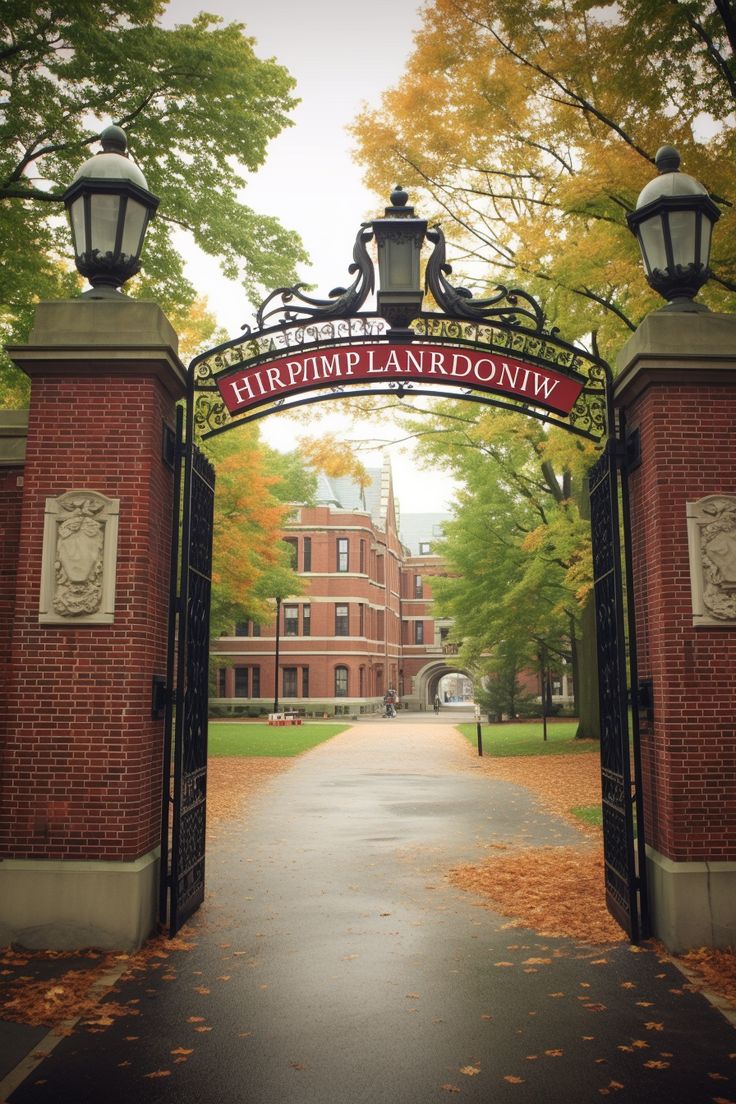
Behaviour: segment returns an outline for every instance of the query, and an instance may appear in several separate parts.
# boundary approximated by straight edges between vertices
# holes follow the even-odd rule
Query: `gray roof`
[[[428,543],[430,547],[430,554],[434,553],[434,546],[442,535],[443,524],[451,519],[451,514],[444,512],[428,513],[402,514],[401,521],[401,539],[412,555],[420,555],[420,544]]]
[[[368,512],[374,521],[382,524],[381,507],[381,469],[366,469],[371,481],[364,490],[357,482],[348,477],[329,477],[321,473],[318,476],[316,500],[319,505],[327,505],[346,510],[355,510]]]

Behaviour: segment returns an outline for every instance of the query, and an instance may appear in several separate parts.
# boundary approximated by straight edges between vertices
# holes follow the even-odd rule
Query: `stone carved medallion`
[[[117,552],[117,530],[119,501],[94,491],[72,491],[58,497],[46,499],[41,590],[39,620],[43,623],[112,623],[114,616],[115,573]]]
[[[722,494],[709,496],[687,505],[688,535],[694,624],[736,628],[736,495]]]

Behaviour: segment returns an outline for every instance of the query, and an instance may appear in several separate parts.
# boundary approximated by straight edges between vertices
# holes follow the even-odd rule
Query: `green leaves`
[[[656,175],[653,160],[658,147],[671,141],[681,152],[683,171],[697,176],[724,210],[714,238],[714,270],[720,283],[712,281],[700,295],[714,309],[729,309],[736,286],[736,202],[731,169],[736,151],[736,135],[730,121],[736,95],[733,31],[724,8],[700,1],[625,0],[611,9],[587,3],[536,2],[525,6],[523,20],[512,0],[434,0],[423,9],[423,24],[402,80],[385,93],[380,108],[365,111],[353,127],[369,183],[382,195],[392,180],[401,179],[424,216],[442,221],[449,242],[458,248],[453,263],[458,277],[481,292],[495,281],[519,285],[539,297],[566,339],[592,342],[610,361],[640,320],[661,302],[647,287],[638,250],[624,219],[645,183]]]
[[[201,13],[190,24],[168,29],[157,23],[165,5],[157,0],[72,0],[60,6],[49,2],[36,5],[10,0],[0,14],[0,93],[3,99],[0,136],[0,328],[4,340],[25,340],[36,299],[71,296],[82,286],[70,265],[71,247],[60,198],[80,164],[92,155],[98,133],[111,120],[127,129],[131,154],[161,202],[143,253],[144,275],[127,286],[128,292],[156,298],[167,312],[190,306],[196,293],[183,276],[183,263],[171,231],[183,227],[202,250],[219,258],[225,275],[240,282],[254,303],[275,285],[295,282],[295,265],[306,258],[299,237],[271,217],[260,215],[243,202],[249,176],[263,163],[269,142],[290,123],[289,114],[297,102],[293,95],[294,81],[280,64],[259,58],[244,26]],[[22,379],[5,365],[0,402],[22,399]]]

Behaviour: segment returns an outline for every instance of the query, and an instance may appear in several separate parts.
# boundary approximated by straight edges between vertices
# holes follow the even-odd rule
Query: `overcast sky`
[[[362,185],[360,170],[351,157],[351,140],[346,130],[364,104],[377,105],[382,92],[400,79],[420,21],[416,0],[372,0],[371,4],[331,0],[309,0],[308,4],[287,0],[170,0],[165,23],[187,22],[202,9],[245,24],[259,57],[274,58],[286,67],[297,82],[296,94],[302,101],[292,116],[295,123],[271,144],[267,163],[252,179],[243,199],[258,212],[277,215],[283,225],[300,233],[313,264],[299,275],[315,287],[315,294],[325,297],[334,286],[348,284],[353,243],[360,222],[381,213],[389,198],[378,199]],[[208,295],[210,304],[230,336],[237,336],[243,323],[253,321],[252,309],[239,286],[225,282],[216,261],[199,255],[188,273],[198,292]],[[436,473],[417,472],[415,463],[394,448],[391,452],[395,486],[404,512],[448,509],[452,496],[452,482]],[[278,414],[259,421],[262,437],[278,447],[293,444],[295,428],[284,415]],[[334,402],[326,422],[337,435],[345,430]],[[370,464],[380,463],[380,455],[367,457]]]

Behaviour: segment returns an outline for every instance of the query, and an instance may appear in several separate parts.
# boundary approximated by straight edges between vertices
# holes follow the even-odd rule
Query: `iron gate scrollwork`
[[[174,689],[168,696],[162,848],[161,918],[173,936],[201,904],[204,894],[207,757],[209,628],[215,470],[191,439],[182,444],[180,419],[174,522],[174,576],[179,586],[173,590],[170,613],[169,668],[168,685]],[[180,548],[177,576],[176,544]]]
[[[600,719],[603,834],[606,902],[609,910],[635,943],[645,934],[646,914],[640,793],[632,778],[631,755],[629,736],[629,703],[626,674],[627,666],[623,577],[621,555],[617,440],[610,438],[606,448],[589,473]],[[638,809],[639,853],[635,850],[634,809]],[[638,725],[633,735],[638,738]]]

